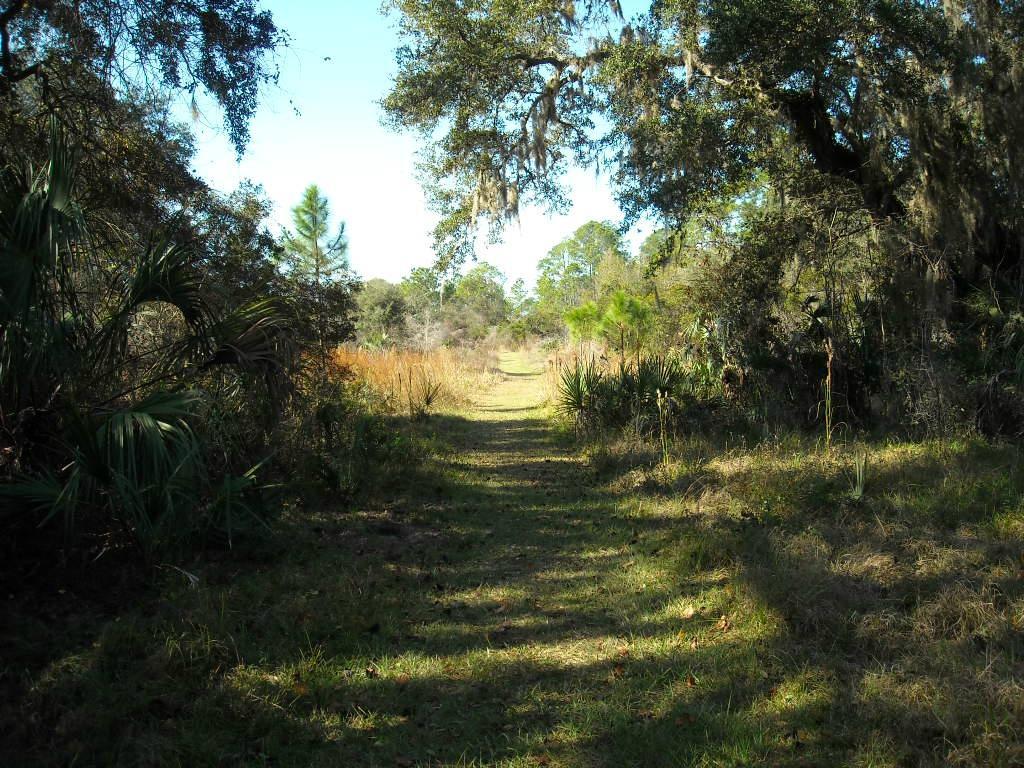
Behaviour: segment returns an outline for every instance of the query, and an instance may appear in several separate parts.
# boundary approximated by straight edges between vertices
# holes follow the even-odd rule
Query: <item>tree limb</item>
[[[14,60],[10,48],[10,24],[25,8],[26,0],[16,0],[0,13],[0,88],[4,92],[9,93],[13,85],[18,82],[38,73],[40,65],[37,63],[15,72]]]

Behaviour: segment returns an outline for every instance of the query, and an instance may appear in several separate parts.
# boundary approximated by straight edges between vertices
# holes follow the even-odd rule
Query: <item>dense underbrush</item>
[[[643,356],[631,361],[622,360],[613,365],[594,356],[575,356],[557,366],[550,375],[554,378],[552,395],[556,414],[571,423],[578,435],[594,437],[608,430],[625,430],[642,437],[656,436],[664,445],[680,430],[703,429],[714,423],[719,429],[738,413],[730,407],[727,387],[705,365],[672,354]]]

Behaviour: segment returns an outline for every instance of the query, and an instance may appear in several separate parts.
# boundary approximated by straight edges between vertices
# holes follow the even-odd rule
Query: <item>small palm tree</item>
[[[96,252],[89,238],[85,214],[75,201],[76,157],[55,122],[52,127],[49,163],[42,169],[12,168],[0,173],[0,421],[7,459],[0,467],[0,496],[19,503],[2,505],[9,513],[25,507],[43,512],[44,521],[59,515],[69,523],[82,512],[105,513],[145,549],[195,526],[189,516],[214,499],[194,428],[203,381],[224,365],[262,375],[274,393],[286,391],[290,330],[284,315],[272,301],[259,301],[216,316],[205,299],[192,252],[172,243],[156,241],[122,267],[113,267],[111,254]]]

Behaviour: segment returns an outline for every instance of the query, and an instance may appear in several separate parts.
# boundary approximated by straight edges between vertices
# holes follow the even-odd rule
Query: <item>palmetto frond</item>
[[[59,514],[69,524],[81,509],[105,509],[129,528],[144,546],[151,547],[177,534],[184,517],[180,512],[189,512],[198,504],[200,484],[204,471],[199,444],[188,422],[200,399],[195,392],[156,392],[135,405],[92,416],[69,413],[65,437],[70,444],[72,460],[57,477],[51,474],[24,478],[0,487],[0,496],[43,513],[42,523]]]
[[[250,303],[237,308],[218,320],[212,327],[210,335],[214,345],[211,354],[206,362],[206,366],[231,365],[263,371],[283,369],[292,354],[291,322],[275,300],[266,299]]]
[[[166,302],[177,308],[190,328],[197,333],[203,332],[209,322],[210,313],[203,296],[200,275],[193,267],[194,255],[190,250],[180,245],[164,241],[151,246],[141,257],[129,282],[121,311],[126,314],[149,302]]]
[[[199,411],[199,394],[183,389],[213,364],[254,369],[270,379],[272,393],[281,393],[290,352],[289,324],[273,302],[254,302],[217,319],[206,301],[195,254],[186,247],[157,240],[126,267],[116,268],[122,259],[91,249],[83,214],[75,202],[75,155],[54,125],[49,164],[39,173],[14,168],[0,174],[0,418],[21,457],[42,444],[38,457],[18,464],[19,475],[0,485],[5,515],[28,511],[45,521],[57,516],[70,523],[84,509],[119,521],[123,530],[147,548],[196,529],[210,497],[225,498],[232,516],[255,487],[251,478],[229,482],[218,497],[207,476],[201,446],[192,426]],[[38,435],[32,419],[45,414],[46,435]],[[156,304],[172,312],[140,313],[141,308]]]
[[[166,486],[173,474],[181,470],[182,461],[198,454],[198,445],[188,422],[200,398],[196,392],[156,392],[137,404],[111,413],[99,424],[96,443],[112,475],[135,479],[146,479],[143,485],[158,487]]]
[[[84,215],[72,197],[77,174],[75,156],[58,126],[53,124],[48,165],[37,175],[28,167],[7,169],[0,180],[0,246],[3,256],[0,269],[0,317],[23,320],[30,308],[39,306],[52,308],[60,303],[54,293],[68,287],[66,279],[73,266],[76,248],[71,246],[80,240],[84,229]]]
[[[683,370],[675,358],[661,355],[657,355],[642,358],[637,367],[636,373],[637,383],[637,394],[643,398],[654,401],[659,393],[663,396],[674,395],[679,391],[685,379]]]
[[[0,395],[8,412],[18,412],[34,393],[54,387],[62,372],[77,364],[77,355],[73,344],[77,326],[85,322],[72,287],[72,276],[77,267],[78,255],[83,248],[84,216],[71,197],[75,182],[74,154],[69,148],[61,131],[54,125],[52,131],[50,161],[41,173],[35,174],[28,168],[9,168],[0,174]]]
[[[193,354],[198,350],[209,346],[209,333],[212,322],[210,310],[204,298],[199,273],[193,267],[194,255],[188,248],[162,240],[148,247],[133,265],[130,273],[124,279],[119,289],[120,297],[116,309],[106,320],[92,346],[95,359],[107,365],[116,365],[126,352],[132,319],[140,308],[150,303],[165,303],[177,308],[192,335],[167,348],[163,368],[172,368],[179,356]]]
[[[604,377],[595,360],[591,358],[586,361],[577,360],[561,369],[556,410],[563,416],[573,419],[579,428],[585,420],[594,415],[595,402]]]

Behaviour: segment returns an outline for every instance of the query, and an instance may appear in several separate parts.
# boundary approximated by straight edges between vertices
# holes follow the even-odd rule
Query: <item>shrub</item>
[[[705,392],[705,387],[678,358],[671,356],[647,356],[634,363],[622,363],[603,371],[594,357],[585,359],[575,358],[560,369],[555,408],[558,414],[572,421],[578,433],[594,429],[628,427],[639,436],[661,435],[663,444],[667,432],[690,417],[695,417],[698,407],[697,394]]]
[[[99,250],[88,233],[86,212],[75,202],[76,156],[54,123],[48,164],[40,173],[7,168],[0,183],[0,361],[0,410],[5,416],[5,443],[0,458],[0,489],[11,530],[29,531],[25,523],[62,519],[69,531],[82,516],[121,533],[146,553],[204,531],[223,529],[229,541],[236,523],[255,509],[241,498],[256,488],[255,468],[240,472],[231,469],[245,457],[234,456],[211,473],[199,418],[212,383],[231,380],[235,391],[250,394],[243,382],[262,380],[266,394],[288,390],[289,327],[276,303],[267,300],[215,310],[199,276],[196,257],[189,249],[157,239],[147,247]]]

